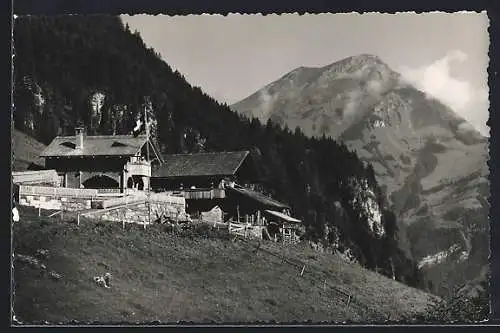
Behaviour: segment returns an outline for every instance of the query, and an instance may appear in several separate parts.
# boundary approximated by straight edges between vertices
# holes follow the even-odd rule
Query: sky
[[[489,38],[488,31],[489,22],[486,12],[478,13],[471,12],[445,13],[434,12],[422,14],[408,13],[386,14],[373,13],[365,14],[332,14],[230,15],[151,16],[147,15],[122,16],[123,21],[129,24],[132,31],[138,31],[146,44],[154,48],[173,69],[181,72],[188,81],[219,101],[230,105],[248,96],[297,67],[321,67],[350,56],[366,53],[376,55],[421,90],[439,99],[467,120],[484,135],[488,135],[489,129],[486,124],[488,117],[488,89],[487,78]]]

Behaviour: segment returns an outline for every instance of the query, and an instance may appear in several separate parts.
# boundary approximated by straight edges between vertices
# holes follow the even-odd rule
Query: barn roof
[[[249,151],[238,151],[234,152],[222,152],[204,153],[163,155],[164,164],[153,168],[152,177],[163,178],[202,176],[225,176],[234,175],[240,167],[249,154]]]
[[[84,139],[84,145],[83,149],[76,148],[76,140],[75,136],[57,136],[44,151],[39,155],[43,157],[71,157],[94,156],[131,156],[136,154],[144,145],[147,141],[146,135],[140,135],[136,137],[132,135],[105,135],[101,136],[86,136]]]
[[[258,202],[263,205],[267,207],[271,207],[279,209],[289,209],[290,207],[286,204],[278,201],[272,198],[258,192],[245,188],[235,185],[237,186],[226,186],[226,190],[234,191],[250,199]]]

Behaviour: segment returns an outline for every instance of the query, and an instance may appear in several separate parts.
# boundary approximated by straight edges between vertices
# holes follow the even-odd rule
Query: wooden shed
[[[269,234],[275,241],[280,240],[285,243],[294,243],[299,241],[300,228],[302,221],[280,212],[271,210],[265,210],[265,215],[268,219],[267,225]]]

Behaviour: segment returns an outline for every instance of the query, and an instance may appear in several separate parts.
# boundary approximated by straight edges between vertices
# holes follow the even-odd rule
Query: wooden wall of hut
[[[218,206],[225,212],[224,207],[224,199],[216,199],[210,200],[206,199],[203,199],[199,200],[186,200],[186,213],[195,216],[199,215],[201,212],[205,212],[210,211],[213,207]]]

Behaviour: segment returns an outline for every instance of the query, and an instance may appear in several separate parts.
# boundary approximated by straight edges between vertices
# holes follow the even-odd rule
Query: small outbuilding
[[[267,228],[270,236],[274,238],[275,242],[279,239],[285,243],[294,243],[298,241],[300,237],[301,231],[301,220],[292,217],[286,214],[276,211],[270,210],[266,210],[264,215],[268,216]]]

